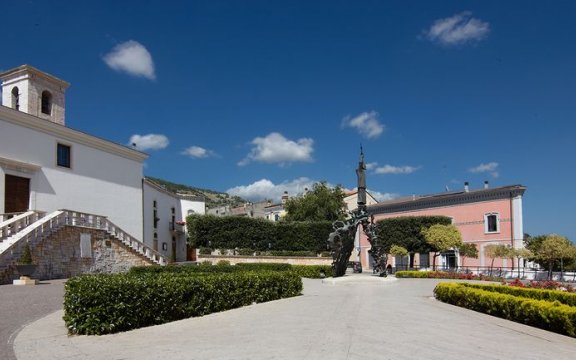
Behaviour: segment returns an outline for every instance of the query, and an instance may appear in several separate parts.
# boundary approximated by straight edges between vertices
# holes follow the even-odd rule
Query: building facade
[[[431,216],[440,215],[449,217],[462,235],[463,242],[475,244],[478,250],[478,259],[465,259],[465,266],[487,267],[491,265],[492,260],[485,255],[485,247],[490,244],[505,245],[516,249],[524,247],[523,240],[524,236],[522,200],[526,187],[521,185],[515,185],[490,188],[486,181],[482,189],[471,190],[467,182],[463,191],[448,192],[421,196],[414,196],[386,201],[368,207],[368,212],[373,215],[375,221],[393,217],[408,216]],[[459,256],[458,249],[442,254],[437,265],[451,268],[460,266],[463,259]],[[368,252],[370,246],[364,233],[360,242],[362,262],[364,267],[369,267],[370,261]],[[431,254],[417,254],[414,265],[424,268],[431,266],[432,262]],[[513,265],[510,259],[496,259],[494,266],[510,267]],[[398,259],[393,258],[388,260],[391,266],[395,266]]]
[[[175,253],[171,235],[150,231],[158,216],[167,233],[180,234],[176,231],[170,231],[170,220],[182,221],[188,211],[204,213],[204,201],[197,198],[190,199],[161,191],[144,180],[143,165],[148,155],[135,149],[108,141],[67,127],[65,120],[65,93],[68,83],[28,65],[22,66],[0,73],[2,84],[2,105],[0,109],[0,214],[23,212],[29,210],[36,210],[48,213],[63,209],[104,216],[135,238],[152,247],[158,240],[158,251],[166,247],[165,255],[178,259],[186,259],[185,239],[177,242]],[[151,208],[148,203],[156,200],[158,207],[154,220],[150,214]]]

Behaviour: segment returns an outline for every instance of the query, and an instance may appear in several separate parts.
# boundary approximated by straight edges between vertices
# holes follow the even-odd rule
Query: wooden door
[[[30,197],[30,179],[9,175],[5,175],[5,202],[4,211],[5,213],[24,212],[28,210]]]

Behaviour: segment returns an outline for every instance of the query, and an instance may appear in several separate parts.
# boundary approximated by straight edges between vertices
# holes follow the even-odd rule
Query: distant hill
[[[162,186],[167,190],[174,193],[188,194],[205,197],[206,208],[210,208],[228,205],[232,207],[240,206],[247,202],[247,201],[237,196],[230,196],[229,194],[206,189],[198,188],[186,185],[173,183],[162,179],[147,176],[146,178]]]

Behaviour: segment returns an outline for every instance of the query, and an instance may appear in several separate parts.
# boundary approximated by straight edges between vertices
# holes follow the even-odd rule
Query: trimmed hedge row
[[[447,303],[521,323],[566,335],[576,338],[576,307],[566,305],[556,301],[537,300],[519,296],[490,291],[460,283],[439,283],[434,290],[434,294],[437,299]]]
[[[124,331],[222,311],[256,303],[264,302],[299,295],[302,290],[302,282],[298,274],[286,271],[280,272],[267,271],[255,272],[244,272],[214,274],[202,273],[197,274],[169,272],[165,273],[133,275],[127,274],[110,274],[84,275],[70,279],[65,284],[64,307],[64,320],[70,334],[100,335]]]
[[[332,277],[332,269],[331,265],[292,265],[291,271],[299,275],[300,277],[317,279],[322,277],[321,273],[324,273],[324,277]]]
[[[192,265],[170,266],[146,266],[132,267],[127,274],[137,275],[169,273],[178,274],[185,274],[189,273],[193,274],[214,273],[231,273],[251,271],[290,271],[297,274],[301,277],[312,278],[321,278],[321,272],[324,272],[325,277],[332,277],[332,269],[330,265],[293,265],[286,263],[241,263],[234,265]]]
[[[326,251],[328,236],[333,231],[331,222],[273,222],[263,219],[229,216],[220,217],[209,215],[191,215],[186,218],[190,245],[197,248],[209,247],[213,249],[250,249],[256,251],[281,250],[300,251],[311,251],[315,253]]]
[[[539,300],[552,301],[557,301],[563,304],[576,307],[576,293],[571,293],[558,290],[541,289],[533,288],[523,288],[511,286],[499,285],[464,284],[462,284],[468,287],[482,289],[488,291],[495,292]]]

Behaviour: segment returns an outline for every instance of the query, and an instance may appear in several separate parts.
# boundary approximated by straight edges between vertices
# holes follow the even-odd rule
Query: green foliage
[[[468,287],[486,290],[487,291],[495,292],[539,300],[554,301],[558,301],[563,304],[576,307],[576,293],[572,293],[559,290],[555,290],[534,288],[525,288],[512,286],[476,284],[468,284],[462,284]]]
[[[432,247],[426,242],[421,230],[423,228],[428,228],[433,225],[438,224],[442,224],[446,225],[451,224],[451,219],[444,216],[410,216],[406,217],[399,217],[384,219],[377,222],[377,226],[378,244],[382,245],[388,254],[393,244],[404,247],[410,253],[427,253],[433,251]]]
[[[236,254],[242,256],[253,256],[255,251],[253,249],[247,248],[241,248],[236,251]]]
[[[231,249],[250,249],[254,251],[282,250],[299,251],[312,251],[316,253],[326,250],[328,236],[332,230],[331,222],[280,222],[276,223],[261,219],[231,216],[227,217],[219,217],[208,215],[190,215],[186,219],[189,235],[189,244],[194,247],[205,247]]]
[[[444,252],[453,249],[457,248],[463,245],[461,235],[458,229],[454,225],[450,224],[448,225],[436,224],[426,228],[422,229],[421,231],[427,243],[437,252]]]
[[[547,263],[550,270],[552,269],[555,261],[563,259],[572,259],[576,258],[576,251],[573,244],[565,237],[553,234],[547,236],[542,243],[536,254],[537,258],[545,263]]]
[[[194,187],[186,185],[173,183],[162,179],[151,177],[146,178],[156,183],[170,192],[177,193],[186,193],[205,198],[206,207],[210,208],[227,205],[234,207],[240,206],[246,203],[247,201],[237,196],[232,196],[226,193],[217,192],[212,190]]]
[[[308,192],[303,196],[290,198],[285,205],[285,209],[287,213],[284,219],[286,221],[328,221],[332,222],[338,220],[344,220],[346,217],[346,207],[344,201],[345,195],[341,187],[338,186],[332,189],[327,186],[326,182],[315,183],[312,190]]]
[[[326,277],[332,277],[332,269],[331,265],[292,265],[291,270],[294,273],[298,274],[300,277],[317,279],[322,277],[321,275],[322,271]]]
[[[439,283],[433,292],[438,300],[462,307],[496,316],[574,337],[576,337],[576,307],[563,304],[559,301],[538,300],[519,295],[514,295],[489,291],[489,288],[479,288],[457,283]]]
[[[200,255],[211,255],[212,251],[212,249],[208,247],[200,247],[199,252]]]
[[[264,270],[271,271],[288,271],[292,269],[292,265],[287,263],[239,263],[235,265],[245,271],[260,271]]]
[[[468,258],[473,258],[477,259],[478,257],[478,249],[476,245],[477,244],[469,243],[464,243],[458,247],[460,256]]]
[[[129,330],[226,310],[251,304],[263,302],[299,295],[302,290],[302,282],[299,275],[290,271],[278,272],[267,271],[253,272],[242,272],[232,273],[208,274],[175,273],[141,274],[108,274],[86,275],[69,279],[65,284],[64,307],[64,320],[69,332],[73,334],[99,335]]]
[[[404,257],[409,255],[409,254],[408,250],[401,246],[397,245],[392,245],[392,246],[390,249],[389,253],[394,256],[399,256]]]
[[[490,268],[491,270],[493,268],[494,260],[497,258],[512,258],[512,250],[508,246],[501,244],[491,244],[484,247],[485,256],[491,259],[491,263]]]
[[[445,225],[441,224],[434,224],[428,228],[424,228],[420,231],[424,237],[426,242],[430,245],[434,252],[433,263],[433,269],[435,269],[436,259],[440,253],[463,246],[461,234],[458,229],[452,224]]]
[[[23,248],[23,252],[19,259],[17,263],[21,265],[29,265],[33,264],[33,261],[30,247],[28,243],[26,243]]]
[[[531,256],[528,258],[541,266],[550,270],[550,266],[555,271],[561,270],[561,265],[564,265],[564,268],[572,269],[576,269],[576,251],[574,246],[567,238],[553,234],[548,235],[540,235],[532,237],[528,235],[525,236],[524,242],[525,248],[531,251]],[[554,254],[554,242],[559,244],[561,249],[559,249],[563,257],[558,257]],[[566,240],[548,240],[547,244],[544,250],[545,254],[541,254],[542,246],[545,240],[558,237]],[[566,242],[570,245],[566,250],[561,244]],[[551,258],[550,255],[554,255]]]

